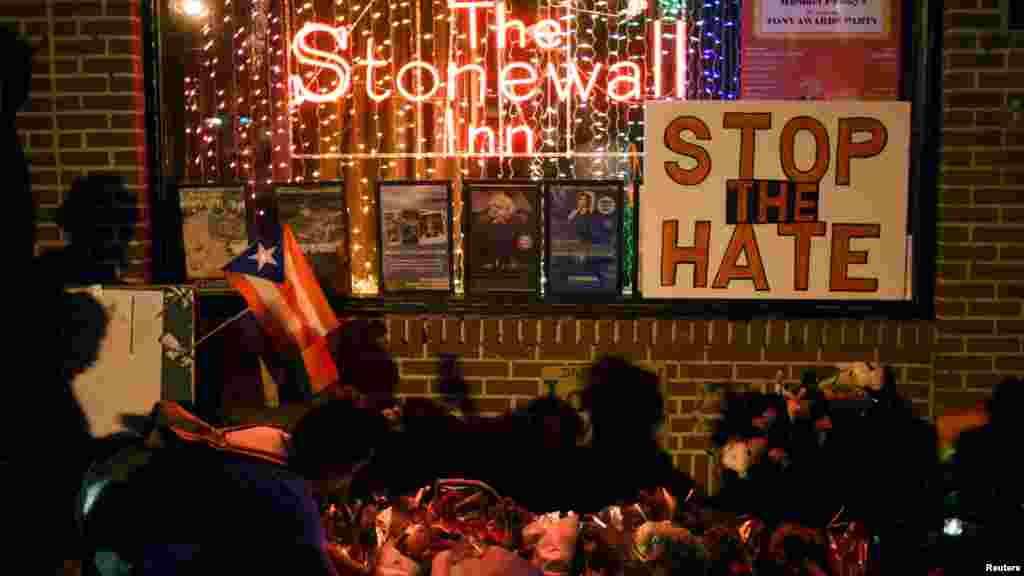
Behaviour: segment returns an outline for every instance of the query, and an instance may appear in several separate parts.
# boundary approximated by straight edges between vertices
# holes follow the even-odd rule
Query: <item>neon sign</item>
[[[469,28],[467,35],[471,48],[479,48],[480,29],[486,26],[486,10],[494,10],[494,34],[499,51],[513,45],[525,49],[530,41],[543,51],[566,50],[566,61],[560,68],[550,61],[541,70],[536,63],[516,60],[500,62],[496,78],[497,98],[518,105],[535,98],[545,85],[552,85],[555,98],[562,103],[572,99],[587,103],[599,92],[615,103],[638,102],[644,100],[645,72],[635,61],[622,61],[606,66],[598,61],[588,73],[581,71],[569,53],[572,37],[556,20],[544,19],[528,26],[522,20],[509,18],[504,3],[491,0],[448,0],[449,10],[465,10]],[[368,39],[365,50],[354,66],[344,54],[349,51],[351,30],[348,26],[334,27],[320,23],[307,23],[293,36],[291,51],[306,77],[329,77],[328,85],[312,89],[299,73],[289,78],[290,99],[293,107],[306,103],[330,103],[351,95],[355,67],[365,68],[366,97],[378,103],[397,96],[412,104],[445,99],[449,104],[459,102],[458,79],[468,79],[479,87],[479,94],[485,94],[491,72],[484,65],[449,63],[443,73],[431,62],[413,59],[400,67],[388,86],[381,86],[378,76],[381,68],[390,68],[393,63],[375,56],[373,39]],[[686,29],[683,20],[670,21],[675,50],[668,51],[662,46],[665,23],[655,19],[653,26],[650,99],[686,98]],[[533,130],[525,125],[509,125],[499,138],[489,126],[468,126],[469,152],[488,156],[498,153],[496,145],[508,153],[515,135],[524,134],[528,153],[535,151]],[[450,105],[444,115],[446,153],[455,154],[455,113]],[[670,59],[675,71],[671,95],[666,93],[663,75],[666,59]],[[333,39],[334,52],[318,48],[317,39]],[[478,151],[476,145],[482,138],[485,145]]]

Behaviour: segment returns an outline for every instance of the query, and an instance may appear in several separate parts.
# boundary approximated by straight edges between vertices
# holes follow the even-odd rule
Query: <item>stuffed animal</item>
[[[540,516],[523,529],[523,541],[530,555],[530,564],[548,574],[569,574],[573,564],[579,530],[579,518],[570,511],[564,518],[556,512]]]
[[[836,373],[820,381],[818,387],[827,399],[860,398],[866,397],[872,392],[877,392],[882,390],[886,384],[886,377],[884,368],[880,365],[868,362],[855,362],[838,367]]]

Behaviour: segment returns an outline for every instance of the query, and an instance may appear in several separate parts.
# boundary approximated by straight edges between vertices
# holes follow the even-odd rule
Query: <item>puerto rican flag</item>
[[[313,394],[318,393],[338,379],[338,372],[327,345],[327,335],[340,325],[319,284],[310,265],[303,254],[290,228],[286,225],[274,228],[224,267],[227,280],[245,298],[252,313],[282,351],[298,349],[301,353]]]

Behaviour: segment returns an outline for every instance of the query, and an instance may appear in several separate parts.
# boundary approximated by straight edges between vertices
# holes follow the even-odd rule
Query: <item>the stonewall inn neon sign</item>
[[[370,38],[364,55],[355,66],[365,67],[365,96],[378,103],[397,96],[413,104],[443,99],[450,103],[460,102],[457,79],[468,78],[478,83],[480,94],[486,94],[490,71],[480,64],[461,64],[450,62],[443,74],[433,63],[413,59],[400,67],[388,87],[381,87],[378,76],[382,68],[390,69],[393,62],[375,57],[373,42]],[[335,27],[320,23],[308,23],[296,32],[291,43],[291,52],[304,72],[329,72],[334,78],[329,87],[310,88],[299,74],[290,75],[289,86],[291,105],[335,102],[351,94],[354,65],[345,55],[349,51],[351,30],[347,25]],[[573,98],[585,102],[592,100],[604,64],[596,61],[587,76],[579,70],[574,59],[566,57],[566,63],[558,67],[550,61],[542,71],[530,61],[509,61],[501,63],[496,78],[498,98],[514,104],[526,102],[536,97],[544,84],[549,81],[559,102]],[[493,9],[495,18],[494,35],[499,52],[509,46],[527,47],[530,41],[543,51],[568,50],[571,36],[556,20],[543,19],[528,27],[522,20],[509,18],[503,2],[490,0],[448,0],[449,10],[467,10],[469,45],[474,49],[479,47],[480,16]],[[674,67],[674,84],[669,91],[664,85],[664,63],[669,52],[663,48],[663,22],[657,19],[653,22],[651,71],[653,83],[647,99],[686,98],[686,29],[682,19],[668,22],[673,31],[674,49],[669,57]],[[620,61],[606,67],[603,85],[598,88],[609,100],[620,103],[637,102],[645,99],[644,69],[634,61]],[[494,132],[490,127],[469,126],[469,153],[494,154]],[[530,127],[520,124],[505,127],[504,141],[508,152],[515,134],[525,134],[527,153],[534,151],[534,136]],[[445,113],[446,153],[456,153],[453,109],[450,105]],[[318,34],[332,38],[336,48],[330,52],[320,49],[314,39]],[[475,149],[479,136],[484,136],[488,144],[483,151]]]

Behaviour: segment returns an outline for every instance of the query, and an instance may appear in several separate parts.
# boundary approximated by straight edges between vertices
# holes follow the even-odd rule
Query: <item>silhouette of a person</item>
[[[37,271],[58,285],[111,284],[121,282],[122,268],[127,264],[128,246],[134,235],[138,216],[136,206],[137,196],[127,189],[122,178],[108,174],[92,174],[75,180],[57,215],[57,223],[70,238],[70,243],[63,248],[46,252],[39,258]]]
[[[13,32],[5,28],[0,28],[0,50],[5,56],[5,65],[0,72],[0,153],[8,166],[5,172],[5,187],[16,200],[16,214],[21,211],[23,216],[14,218],[15,226],[22,227],[14,231],[19,240],[19,246],[15,253],[27,263],[34,257],[35,235],[35,207],[29,184],[27,161],[15,128],[16,113],[28,99],[31,71],[32,47]]]

